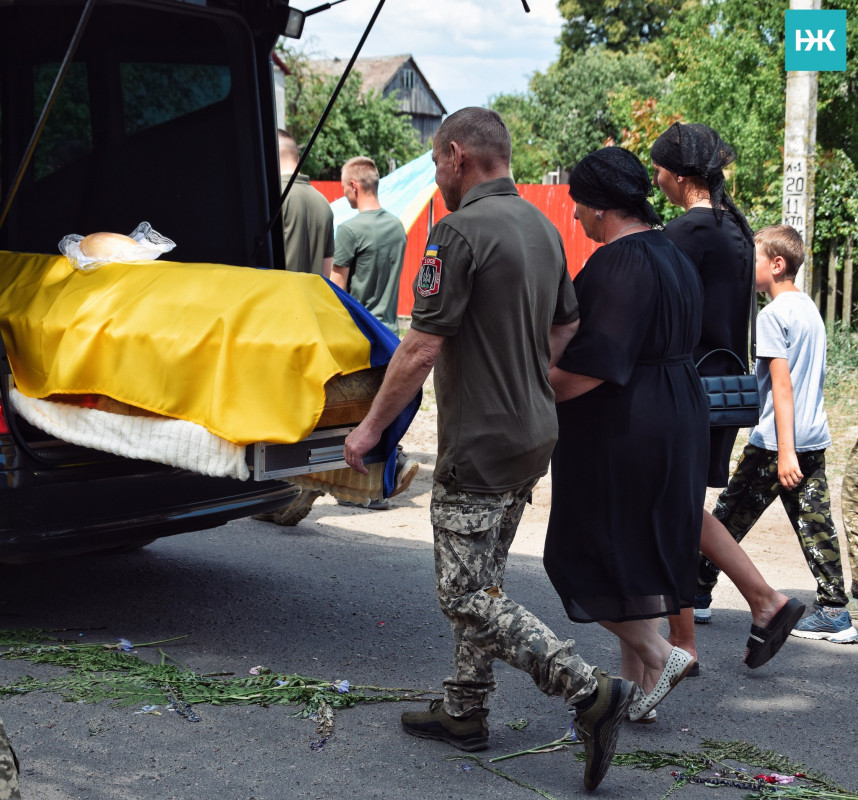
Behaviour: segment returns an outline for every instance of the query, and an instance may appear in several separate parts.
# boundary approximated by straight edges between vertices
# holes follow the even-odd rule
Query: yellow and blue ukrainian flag
[[[256,442],[295,443],[311,433],[325,406],[325,383],[332,377],[387,364],[400,340],[347,294],[320,276],[276,270],[262,270],[216,264],[157,261],[106,264],[91,273],[74,270],[64,256],[0,252],[0,328],[18,389],[27,396],[43,398],[53,394],[101,394],[148,411],[201,424],[215,434],[240,445]],[[396,445],[419,407],[419,396],[386,433],[391,482]]]

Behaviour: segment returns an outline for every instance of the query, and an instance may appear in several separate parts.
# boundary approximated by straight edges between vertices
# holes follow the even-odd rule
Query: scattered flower
[[[384,621],[380,621],[377,623],[378,627],[382,627],[386,624],[385,623]]]
[[[338,693],[343,694],[349,692],[350,688],[350,684],[348,680],[337,680],[332,683],[332,687],[336,689]]]
[[[158,705],[144,705],[140,710],[133,712],[135,715],[150,714],[157,715],[161,715],[161,712],[157,711]]]
[[[271,671],[262,665],[258,665],[253,667],[249,670],[249,674],[254,675],[259,675],[264,674]]]
[[[310,746],[311,750],[317,751],[321,750],[328,741],[328,737],[324,737],[310,742]]]
[[[133,650],[133,644],[128,640],[123,638],[119,638],[116,647],[119,650],[127,652]]]
[[[468,764],[464,764],[462,765],[461,766],[461,770],[464,771],[470,771],[472,767]]]

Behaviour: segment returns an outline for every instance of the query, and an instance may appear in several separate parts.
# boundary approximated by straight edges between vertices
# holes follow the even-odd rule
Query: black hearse
[[[271,54],[280,34],[298,35],[304,18],[284,0],[0,0],[0,251],[56,253],[58,241],[69,232],[129,231],[148,218],[181,245],[181,260],[259,267],[282,263],[282,227],[265,224],[277,214],[280,189]],[[210,478],[145,461],[126,460],[56,440],[17,418],[8,401],[11,378],[4,356],[0,374],[0,562],[14,563],[95,550],[132,548],[162,536],[207,528],[286,505],[297,492],[289,483]]]

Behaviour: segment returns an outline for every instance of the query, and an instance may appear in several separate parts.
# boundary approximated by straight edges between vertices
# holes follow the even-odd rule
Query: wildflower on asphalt
[[[128,640],[123,638],[119,638],[116,646],[118,650],[127,651],[125,652],[131,651],[133,647],[132,643]]]
[[[332,688],[334,688],[341,694],[348,693],[350,689],[350,684],[348,680],[337,680],[332,683]]]

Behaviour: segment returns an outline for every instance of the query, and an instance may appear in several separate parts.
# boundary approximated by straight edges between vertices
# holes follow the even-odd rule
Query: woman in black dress
[[[691,355],[700,334],[702,306],[700,278],[692,263],[662,232],[651,228],[660,221],[647,200],[652,189],[647,171],[635,155],[621,148],[609,146],[587,156],[573,169],[569,192],[576,205],[575,215],[589,238],[606,244],[592,255],[574,282],[581,313],[581,328],[550,373],[558,404],[559,438],[552,460],[552,503],[544,555],[545,568],[572,621],[597,621],[620,638],[624,676],[642,687],[641,698],[629,709],[632,720],[644,717],[690,669],[695,659],[683,649],[671,646],[658,632],[658,619],[693,604],[708,450],[708,408]]]
[[[724,168],[734,161],[735,154],[714,129],[701,124],[675,123],[656,140],[651,151],[655,183],[672,204],[683,207],[685,213],[668,223],[664,233],[690,258],[699,273],[703,288],[703,314],[701,336],[693,351],[695,364],[714,349],[730,350],[747,364],[749,319],[755,268],[755,248],[752,230],[726,191]],[[759,642],[760,635],[750,638],[745,663],[752,668],[760,666],[774,656],[805,607],[770,587],[742,549],[713,515],[704,510],[701,534],[701,571],[724,570],[749,603],[754,624],[762,631],[765,642]],[[710,443],[707,487],[725,487],[729,478],[729,464],[738,428],[711,428],[709,433]],[[670,642],[696,655],[693,621],[709,623],[711,595],[694,595],[694,611],[686,609],[677,617],[670,617]],[[736,373],[737,361],[726,354],[716,354],[705,359],[699,370],[701,374],[715,375]]]

